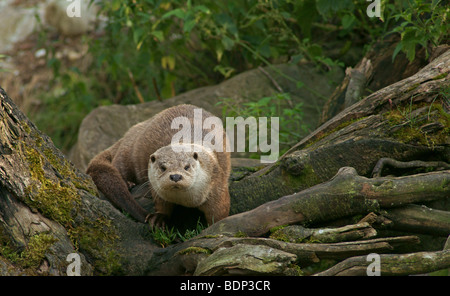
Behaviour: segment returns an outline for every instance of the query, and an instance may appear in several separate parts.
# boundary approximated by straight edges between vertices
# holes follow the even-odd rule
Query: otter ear
[[[151,155],[150,158],[151,162],[154,163],[155,163],[156,159],[155,155]]]
[[[198,153],[196,152],[194,152],[193,157],[195,160],[198,160]]]

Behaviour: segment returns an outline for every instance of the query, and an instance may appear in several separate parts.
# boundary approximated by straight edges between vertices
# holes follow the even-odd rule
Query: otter
[[[215,117],[212,113],[193,105],[183,104],[166,109],[147,120],[131,127],[119,141],[100,153],[91,160],[86,171],[92,178],[97,187],[114,206],[125,211],[140,222],[147,222],[153,227],[164,227],[171,216],[175,205],[191,208],[196,208],[202,212],[208,224],[210,225],[228,216],[230,207],[230,198],[228,188],[228,180],[231,168],[230,159],[230,153],[226,151],[227,139],[223,128],[217,129],[205,128],[202,123],[207,118]],[[192,136],[196,127],[201,126],[202,139],[207,135],[211,137],[211,133],[218,139],[222,140],[221,150],[204,142],[182,143],[177,142],[173,143],[173,137],[179,132],[171,127],[174,120],[181,117],[187,119],[191,126]],[[148,186],[154,202],[155,213],[149,213],[134,200],[127,185],[131,183],[141,186]],[[194,110],[201,110],[201,118],[194,117]]]

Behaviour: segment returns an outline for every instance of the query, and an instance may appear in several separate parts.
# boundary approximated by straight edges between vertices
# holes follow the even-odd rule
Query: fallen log
[[[393,222],[391,226],[392,229],[404,231],[412,233],[421,233],[447,237],[450,233],[450,212],[433,209],[422,205],[422,206],[412,204],[399,208],[387,209],[381,214]]]
[[[450,197],[450,171],[433,172],[403,177],[389,178],[368,178],[359,176],[353,168],[346,167],[341,169],[330,181],[317,185],[292,195],[286,196],[277,200],[266,203],[252,210],[231,216],[216,223],[203,231],[203,235],[218,234],[233,236],[237,233],[243,233],[249,236],[258,236],[268,233],[273,227],[298,223],[315,223],[334,220],[339,218],[361,214],[366,214],[373,211],[378,211],[380,207],[389,208],[414,203],[446,198]]]
[[[421,252],[406,254],[385,254],[379,255],[379,275],[384,276],[422,274],[434,271],[450,268],[450,250],[442,250],[444,251],[428,252]],[[365,256],[358,256],[349,258],[322,272],[315,274],[317,276],[364,276],[368,275],[368,270],[373,273],[371,265],[373,257]]]

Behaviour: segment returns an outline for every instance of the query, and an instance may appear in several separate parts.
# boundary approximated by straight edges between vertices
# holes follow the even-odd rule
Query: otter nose
[[[175,182],[177,182],[181,180],[182,179],[182,175],[176,174],[172,175],[170,175],[170,179]]]

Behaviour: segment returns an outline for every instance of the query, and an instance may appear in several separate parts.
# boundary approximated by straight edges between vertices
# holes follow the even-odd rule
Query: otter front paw
[[[166,222],[168,217],[166,214],[158,213],[151,213],[146,216],[145,220],[146,224],[148,222],[151,228],[155,228],[156,227],[164,229],[166,225]]]

